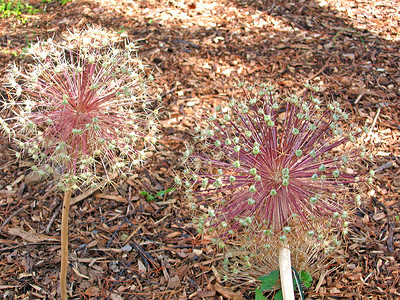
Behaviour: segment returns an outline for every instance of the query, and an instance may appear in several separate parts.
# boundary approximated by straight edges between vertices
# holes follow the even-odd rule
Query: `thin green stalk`
[[[291,267],[293,271],[295,281],[298,288],[300,294],[300,298],[303,300],[305,299],[304,296],[302,287],[302,283],[300,277],[300,276],[297,271],[294,267]]]
[[[68,256],[68,227],[69,213],[71,198],[71,189],[67,189],[64,194],[64,197],[62,211],[61,239],[61,261],[60,282],[61,294],[62,300],[68,300],[67,291],[67,282],[66,277],[67,279]]]

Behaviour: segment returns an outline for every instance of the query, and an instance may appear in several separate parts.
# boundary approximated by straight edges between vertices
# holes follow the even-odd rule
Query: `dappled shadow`
[[[352,83],[359,86],[354,88],[368,89],[367,93],[383,98],[393,98],[398,92],[399,85],[395,79],[400,77],[398,70],[398,61],[386,58],[385,51],[390,50],[395,52],[399,44],[382,39],[365,29],[358,29],[351,26],[351,20],[329,7],[321,8],[316,1],[304,1],[300,3],[291,1],[226,1],[204,7],[200,4],[167,2],[161,3],[155,1],[125,2],[111,11],[106,5],[86,1],[69,3],[67,11],[59,10],[48,18],[43,13],[43,18],[35,18],[25,26],[21,26],[15,34],[7,33],[8,38],[0,37],[12,47],[21,48],[38,36],[43,37],[53,36],[73,26],[80,27],[91,23],[98,24],[117,31],[125,32],[141,46],[140,52],[150,65],[154,65],[161,73],[170,72],[167,78],[172,86],[176,80],[185,86],[200,86],[195,90],[196,95],[216,94],[216,90],[201,91],[203,85],[197,78],[204,73],[204,79],[217,86],[216,77],[221,82],[229,82],[233,77],[273,81],[287,87],[295,87],[311,80],[317,73],[331,84],[337,92],[352,88]],[[216,62],[212,65],[204,63],[211,57],[222,62]],[[186,71],[182,63],[193,63],[194,67]],[[354,82],[350,74],[358,73],[358,78]],[[203,11],[210,12],[209,17],[203,17]],[[226,93],[226,87],[215,86],[215,89],[222,89]],[[193,76],[189,72],[199,72]],[[394,86],[390,89],[386,89],[390,85]]]

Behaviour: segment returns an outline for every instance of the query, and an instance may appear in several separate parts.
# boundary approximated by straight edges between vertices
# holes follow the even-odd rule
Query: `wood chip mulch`
[[[216,269],[223,256],[206,240],[198,236],[192,222],[192,216],[182,194],[178,190],[148,203],[139,191],[146,191],[151,194],[174,187],[173,179],[180,166],[180,158],[186,144],[191,142],[194,124],[207,117],[215,107],[237,93],[237,83],[244,80],[257,83],[266,82],[292,92],[300,91],[306,82],[319,86],[324,99],[337,99],[360,125],[367,125],[372,131],[363,142],[375,154],[374,167],[377,177],[356,216],[339,259],[324,270],[307,292],[309,299],[400,299],[400,70],[400,6],[389,0],[375,1],[360,0],[280,1],[222,0],[218,1],[150,0],[145,1],[123,0],[88,1],[74,0],[63,6],[56,1],[49,3],[30,1],[35,7],[47,9],[27,18],[26,22],[16,19],[0,19],[0,68],[3,78],[9,63],[24,63],[23,50],[38,38],[57,37],[73,28],[81,28],[88,24],[97,24],[124,34],[138,43],[140,56],[149,66],[162,93],[162,110],[160,116],[161,140],[145,165],[127,178],[104,190],[76,196],[70,215],[70,268],[68,278],[72,299],[254,299],[254,285],[235,286],[221,280]],[[31,177],[29,159],[17,161],[7,137],[0,140],[0,296],[4,299],[57,299],[60,262],[60,232],[62,195],[54,189],[55,182]]]

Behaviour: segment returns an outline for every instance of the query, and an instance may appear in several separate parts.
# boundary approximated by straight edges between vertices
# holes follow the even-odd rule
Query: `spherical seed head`
[[[346,186],[366,181],[363,174],[349,174],[341,170],[344,165],[348,166],[359,159],[358,150],[350,149],[342,157],[336,158],[337,149],[357,137],[360,133],[349,135],[343,133],[335,136],[333,131],[341,132],[341,120],[336,104],[328,105],[328,109],[324,110],[321,101],[313,101],[312,92],[308,90],[303,97],[288,97],[283,105],[278,105],[278,98],[273,90],[264,88],[262,93],[246,90],[246,99],[227,110],[231,117],[229,122],[223,119],[223,114],[217,114],[215,120],[207,126],[217,128],[215,135],[204,141],[207,148],[212,152],[193,155],[205,165],[213,166],[210,170],[198,174],[201,179],[192,182],[196,188],[205,178],[214,183],[218,179],[219,185],[205,186],[201,189],[194,188],[193,193],[202,195],[210,199],[207,203],[215,208],[215,216],[210,223],[213,228],[224,222],[228,224],[226,232],[222,234],[225,239],[232,235],[228,229],[240,234],[244,231],[254,234],[272,232],[275,237],[290,237],[291,233],[286,229],[298,226],[302,227],[305,234],[312,231],[319,237],[323,230],[342,226],[344,218],[334,218],[333,214],[337,212],[341,215],[347,205],[346,197],[336,197],[333,192],[346,191]],[[217,149],[213,146],[216,140],[232,140],[233,144],[225,143]],[[223,175],[216,174],[216,169],[224,169]],[[218,156],[213,155],[212,148],[218,151]],[[255,96],[259,100],[250,102]],[[253,222],[246,222],[250,217]],[[283,106],[285,111],[279,111]],[[245,114],[242,108],[247,108]],[[264,235],[266,239],[272,237]]]
[[[122,161],[129,160],[128,166],[143,161],[143,156],[141,150],[145,149],[153,113],[149,107],[155,103],[148,95],[149,88],[146,81],[142,63],[138,60],[134,47],[121,47],[117,36],[103,30],[90,27],[83,31],[75,31],[66,36],[62,42],[55,44],[52,40],[40,41],[31,47],[29,53],[34,61],[25,70],[10,72],[10,78],[21,83],[22,92],[21,101],[17,103],[15,109],[19,116],[17,127],[24,136],[26,152],[30,152],[31,156],[39,160],[47,161],[54,166],[61,166],[65,174],[94,174],[90,179],[83,175],[83,181],[91,182],[99,166],[107,170],[122,171],[125,165]],[[36,157],[35,153],[44,153],[44,156]]]

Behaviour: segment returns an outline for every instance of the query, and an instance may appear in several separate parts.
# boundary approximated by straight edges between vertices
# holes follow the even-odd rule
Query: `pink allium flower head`
[[[201,143],[205,143],[207,150],[203,153],[194,153],[190,149],[184,154],[195,167],[186,171],[188,178],[182,182],[181,178],[176,178],[177,183],[185,184],[190,199],[209,205],[208,216],[200,219],[199,226],[200,232],[207,223],[210,228],[223,228],[223,239],[245,231],[255,234],[264,235],[267,240],[270,235],[278,235],[280,240],[285,240],[294,227],[303,228],[303,232],[322,238],[322,227],[337,226],[341,229],[347,225],[349,203],[360,205],[360,198],[346,193],[355,188],[356,184],[366,180],[367,175],[357,175],[351,166],[366,155],[362,147],[356,150],[351,145],[362,132],[357,130],[345,132],[341,127],[347,123],[348,115],[335,103],[330,103],[325,106],[310,87],[302,97],[292,96],[282,101],[274,92],[272,88],[261,85],[257,91],[251,87],[246,90],[244,101],[232,100],[226,108],[218,108],[216,114],[210,117],[208,128],[201,132]]]
[[[99,29],[89,28],[85,31],[69,33],[60,44],[50,39],[33,44],[28,51],[34,61],[25,69],[20,71],[15,65],[10,71],[9,83],[18,98],[14,106],[17,116],[16,125],[19,130],[20,147],[40,163],[33,168],[44,173],[50,173],[55,166],[62,169],[62,173],[78,181],[91,182],[96,176],[98,166],[115,171],[123,170],[126,164],[137,163],[143,158],[144,140],[153,124],[151,118],[151,108],[155,102],[147,96],[148,87],[145,80],[144,67],[136,55],[136,46],[127,42],[123,48],[119,47],[118,37]]]

